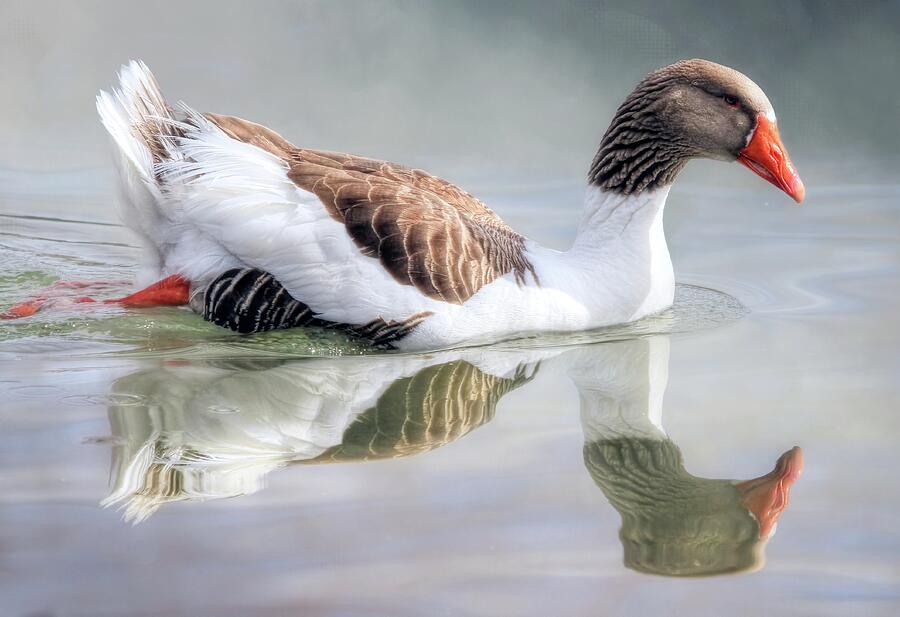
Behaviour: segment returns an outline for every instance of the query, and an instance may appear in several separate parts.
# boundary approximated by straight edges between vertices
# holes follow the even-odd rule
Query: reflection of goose
[[[658,338],[599,346],[587,360],[574,362],[570,372],[580,392],[585,439],[584,458],[588,472],[623,519],[620,533],[626,566],[642,572],[678,576],[708,575],[757,569],[763,562],[763,549],[788,501],[789,490],[802,469],[802,453],[796,447],[782,455],[771,473],[747,482],[698,478],[685,471],[680,450],[666,435],[661,424],[662,397],[667,377],[668,339]]]
[[[639,571],[680,576],[704,575],[753,569],[762,565],[762,552],[803,464],[797,447],[782,456],[772,474],[744,482],[698,478],[685,471],[679,449],[666,435],[661,424],[662,400],[668,373],[668,338],[658,337],[617,342],[567,350],[532,350],[527,358],[520,352],[449,352],[432,356],[388,356],[226,364],[172,364],[126,376],[115,383],[111,398],[124,402],[108,411],[114,439],[113,489],[103,504],[126,504],[126,518],[141,521],[166,502],[239,496],[259,490],[267,472],[292,462],[323,463],[398,457],[427,451],[454,440],[492,419],[499,398],[533,378],[539,355],[544,368],[565,371],[579,389],[585,463],[592,478],[622,517],[621,537],[627,566]],[[143,410],[126,404],[139,401]]]
[[[231,365],[171,365],[126,376],[114,383],[112,400],[142,401],[143,410],[130,406],[111,406],[109,414],[114,441],[113,488],[103,505],[126,503],[126,519],[143,520],[165,502],[189,499],[199,500],[242,495],[258,491],[267,472],[291,462],[333,462],[405,456],[433,449],[458,438],[493,418],[495,406],[503,395],[531,379],[535,369],[495,362],[489,373],[462,359],[449,361],[439,356],[434,359],[416,358],[316,359],[247,366]]]

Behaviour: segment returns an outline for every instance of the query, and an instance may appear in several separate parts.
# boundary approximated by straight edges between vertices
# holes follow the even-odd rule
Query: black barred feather
[[[205,320],[243,334],[298,327],[309,326],[340,330],[355,338],[363,340],[378,348],[393,349],[394,344],[409,334],[431,314],[430,312],[417,313],[402,321],[377,319],[365,324],[345,324],[318,318],[308,306],[290,295],[284,287],[269,273],[256,269],[232,269],[222,274],[207,287],[204,297],[202,314]]]

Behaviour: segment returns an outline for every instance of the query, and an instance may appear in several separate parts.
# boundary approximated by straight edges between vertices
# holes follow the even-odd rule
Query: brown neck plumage
[[[671,184],[680,170],[694,153],[689,147],[672,134],[658,108],[658,94],[677,80],[681,76],[662,70],[647,77],[626,99],[618,109],[602,140],[597,153],[593,160],[588,176],[589,183],[608,191],[629,195]]]

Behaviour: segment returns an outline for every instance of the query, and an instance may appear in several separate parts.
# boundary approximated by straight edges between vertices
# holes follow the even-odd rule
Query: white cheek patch
[[[745,139],[744,149],[745,148],[750,144],[758,126],[758,122],[748,133]]]
[[[774,125],[776,125],[777,121],[774,109],[770,108],[763,113],[766,119]],[[745,148],[749,145],[753,138],[758,127],[758,122],[749,132],[746,137],[744,146]]]

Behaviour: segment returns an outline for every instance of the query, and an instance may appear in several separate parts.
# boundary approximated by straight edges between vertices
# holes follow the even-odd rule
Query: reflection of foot
[[[0,319],[7,320],[15,319],[32,316],[41,309],[48,300],[47,298],[39,297],[31,300],[19,303],[15,305],[6,311],[0,313]]]
[[[0,319],[8,320],[29,317],[50,305],[66,305],[99,302],[92,297],[75,295],[89,288],[95,293],[109,291],[109,287],[125,284],[121,281],[97,281],[93,282],[77,281],[59,281],[43,290],[31,299],[17,304],[6,311],[0,313]],[[190,282],[175,274],[144,289],[124,297],[99,301],[103,304],[118,304],[128,307],[175,306],[187,304],[190,288]]]
[[[801,473],[803,466],[803,457],[802,450],[796,446],[779,458],[772,472],[758,478],[738,483],[736,487],[741,497],[742,503],[757,519],[760,529],[760,538],[767,538],[773,533],[779,516],[788,504],[790,489]]]
[[[100,292],[107,291],[110,287],[126,284],[126,281],[57,281],[42,290],[31,299],[18,303],[0,314],[0,319],[7,320],[29,317],[48,306],[55,305],[66,305],[95,302],[94,298],[77,295],[90,288]]]

